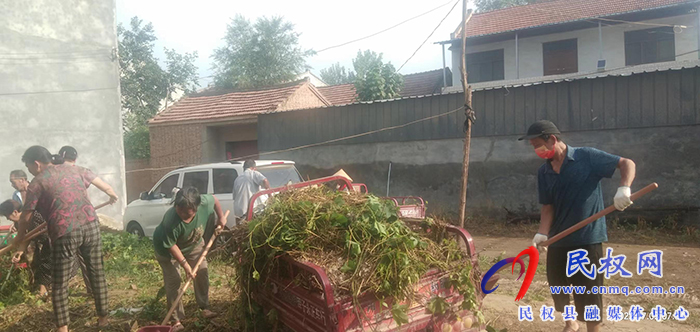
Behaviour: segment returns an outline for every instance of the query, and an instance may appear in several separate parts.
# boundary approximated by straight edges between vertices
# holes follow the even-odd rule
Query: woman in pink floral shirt
[[[91,183],[108,194],[112,203],[116,202],[117,198],[112,189],[87,168],[65,164],[59,165],[51,165],[52,156],[46,148],[39,146],[31,146],[24,154],[22,159],[29,171],[34,177],[28,187],[26,200],[18,227],[17,243],[22,243],[28,223],[35,210],[45,217],[48,227],[48,232],[52,242],[53,282],[52,300],[55,317],[59,332],[68,331],[69,317],[68,294],[68,284],[71,274],[71,267],[79,251],[83,256],[94,295],[99,327],[107,325],[108,304],[107,297],[107,286],[103,269],[102,246],[97,214],[88,197],[85,183]],[[18,249],[13,260],[17,260],[26,249],[26,245]]]

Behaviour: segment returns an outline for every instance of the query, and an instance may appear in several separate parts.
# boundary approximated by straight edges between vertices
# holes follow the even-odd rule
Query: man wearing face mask
[[[541,120],[531,125],[526,135],[519,140],[528,140],[538,156],[547,161],[538,169],[538,189],[539,203],[542,204],[540,226],[532,245],[537,246],[551,237],[604,209],[604,202],[600,181],[604,178],[611,178],[616,169],[620,169],[621,181],[614,199],[614,206],[621,211],[632,205],[630,187],[634,179],[636,167],[632,160],[613,155],[597,149],[588,147],[571,147],[562,141],[558,128],[551,121]],[[603,276],[597,272],[592,280],[579,271],[567,278],[567,252],[585,248],[589,262],[599,268],[599,261],[603,254],[602,243],[607,241],[607,234],[605,216],[592,223],[549,246],[547,253],[547,278],[550,286],[586,286],[589,291],[594,286],[603,286]],[[601,294],[574,294],[574,301],[578,321],[585,322],[585,306],[596,305],[604,313]],[[564,307],[570,304],[569,294],[552,294],[556,310],[564,313]],[[567,320],[563,332],[578,331],[578,322]],[[587,331],[600,331],[600,321],[586,321]],[[584,265],[587,270],[593,265]]]

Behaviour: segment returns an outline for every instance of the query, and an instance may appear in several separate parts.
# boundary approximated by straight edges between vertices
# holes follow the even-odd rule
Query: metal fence
[[[497,136],[522,134],[532,122],[541,119],[553,120],[562,131],[573,131],[634,128],[700,124],[700,68],[680,69],[620,76],[576,80],[517,87],[475,91],[473,95],[473,107],[477,115],[477,120],[473,128],[473,136]],[[394,126],[404,126],[329,144],[350,144],[463,138],[464,111],[459,111],[405,126],[409,123],[455,110],[463,105],[463,94],[457,93],[361,104],[284,112],[260,115],[258,121],[258,146],[260,151],[274,151],[324,142]]]

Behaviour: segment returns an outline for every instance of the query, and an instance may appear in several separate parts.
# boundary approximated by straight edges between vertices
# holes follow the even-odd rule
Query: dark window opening
[[[667,61],[675,61],[675,36],[672,27],[660,27],[649,29],[625,32],[625,48],[626,66]]]
[[[503,49],[498,50],[466,54],[466,64],[468,76],[468,83],[474,83],[500,80],[504,80],[504,56]]]
[[[544,43],[543,44],[543,73],[545,76],[550,75],[557,75],[561,74],[574,73],[578,72],[577,38],[566,40]]]
[[[254,159],[258,159],[258,153],[257,140],[251,141],[226,142],[226,159],[229,160],[236,158]]]

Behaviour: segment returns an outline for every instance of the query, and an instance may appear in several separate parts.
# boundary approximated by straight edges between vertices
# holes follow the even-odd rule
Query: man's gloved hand
[[[548,239],[547,235],[541,234],[542,233],[538,233],[534,236],[533,241],[533,246],[534,246],[539,249],[537,250],[543,250],[543,248],[546,252],[546,247],[540,247],[540,243],[547,241]]]
[[[620,211],[624,211],[628,207],[634,203],[631,200],[631,191],[630,187],[626,186],[622,186],[618,188],[618,189],[616,194],[614,198],[614,205],[616,209]]]

